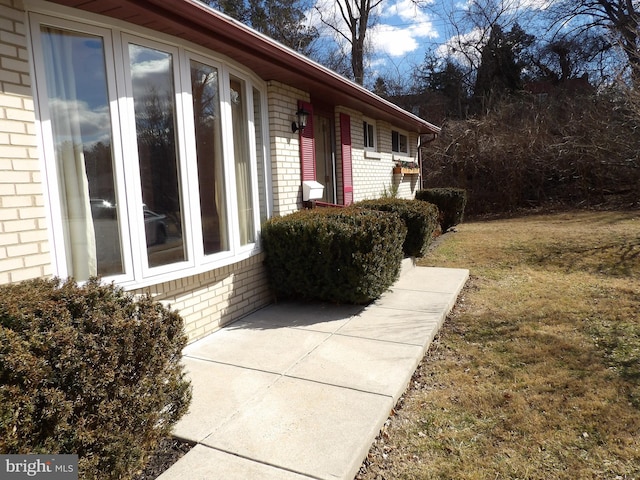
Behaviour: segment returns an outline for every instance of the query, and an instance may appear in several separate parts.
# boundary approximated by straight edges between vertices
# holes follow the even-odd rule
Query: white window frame
[[[378,144],[377,139],[377,129],[375,121],[367,117],[363,117],[363,136],[364,150],[369,151],[376,152]],[[367,127],[372,126],[372,136],[371,140],[373,141],[373,146],[367,145],[366,141],[368,137]]]
[[[88,14],[87,18],[72,18],[66,8],[32,2],[36,6],[47,5],[46,12],[29,11],[29,31],[34,74],[34,89],[39,141],[42,148],[45,191],[53,250],[52,254],[54,274],[63,277],[68,276],[57,175],[46,84],[43,77],[44,63],[40,37],[40,25],[103,37],[108,92],[111,114],[112,144],[116,197],[121,206],[119,216],[124,274],[105,276],[104,281],[113,281],[128,289],[139,288],[196,274],[243,260],[259,252],[260,201],[267,198],[267,217],[272,215],[270,158],[266,85],[255,74],[208,50],[150,30],[131,27],[123,22],[105,21],[104,17]],[[128,56],[129,42],[172,54],[175,92],[177,156],[186,260],[150,268],[146,251],[142,199]],[[200,211],[189,63],[190,58],[218,69],[221,105],[226,205],[229,227],[229,250],[209,255],[204,255]],[[237,224],[233,146],[228,85],[230,74],[242,80],[245,88],[247,125],[250,142],[253,214],[255,242],[243,246],[239,245],[239,228]],[[253,100],[253,88],[260,92],[261,103],[264,169],[264,192],[259,189],[257,169]]]
[[[186,154],[185,145],[188,141],[188,136],[180,132],[186,132],[184,114],[183,96],[179,92],[184,88],[180,76],[179,52],[177,48],[124,32],[121,35],[122,48],[123,84],[125,95],[121,111],[126,113],[119,119],[122,126],[121,134],[125,148],[124,158],[130,160],[125,162],[126,174],[131,180],[127,185],[133,192],[125,192],[135,228],[131,228],[132,238],[136,239],[132,250],[138,248],[141,253],[146,243],[142,196],[142,190],[135,123],[131,121],[135,118],[133,92],[130,71],[127,67],[130,63],[129,45],[133,44],[162,51],[171,54],[173,59],[173,77],[175,93],[175,103],[176,121],[178,182],[181,195],[181,212],[183,216],[183,240],[187,258],[183,261],[152,267],[148,265],[148,255],[142,254],[134,257],[137,261],[134,270],[142,272],[142,277],[146,278],[165,274],[195,267],[193,252],[192,220],[194,216],[191,202],[186,198],[191,188],[187,180],[187,164],[189,160]]]
[[[402,156],[410,156],[409,135],[404,131],[396,129],[391,129],[391,139],[392,151],[394,154],[398,154]],[[404,136],[406,140],[406,150],[393,150],[393,135],[394,133],[398,134],[399,138],[398,139],[398,143],[400,143],[400,136]]]

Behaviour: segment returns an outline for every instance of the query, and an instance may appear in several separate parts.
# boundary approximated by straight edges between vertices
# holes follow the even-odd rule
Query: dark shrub
[[[640,96],[635,88],[598,89],[597,95],[583,95],[576,91],[569,93],[560,88],[541,103],[537,95],[518,95],[507,97],[481,115],[462,120],[447,120],[437,140],[429,145],[423,156],[424,184],[436,187],[456,187],[466,189],[469,197],[465,213],[475,215],[510,212],[543,206],[584,208],[589,206],[637,209],[640,205],[640,136],[637,129],[640,124]]]
[[[71,281],[63,282],[56,279],[30,281],[18,284],[0,286],[0,452],[17,454],[36,453],[58,453],[79,454],[80,479],[126,479],[139,469],[160,440],[168,435],[173,424],[186,412],[191,396],[190,384],[185,380],[180,360],[186,341],[181,317],[148,297],[135,298],[112,285],[101,285],[94,278],[81,287]]]
[[[271,286],[277,295],[283,297],[310,298],[342,303],[366,303],[378,297],[397,279],[402,258],[402,247],[407,229],[397,214],[353,208],[330,208],[299,211],[284,217],[274,218],[263,225],[262,240],[266,255],[265,261]]]
[[[383,198],[379,199],[362,201],[357,203],[359,207],[382,211],[398,213],[407,228],[407,234],[403,246],[404,255],[419,257],[423,256],[427,251],[428,247],[432,240],[433,234],[438,226],[438,210],[436,206],[427,202],[394,198]]]
[[[467,199],[466,190],[457,188],[433,188],[431,189],[420,190],[416,192],[416,199],[428,202],[436,205],[439,210],[439,220],[443,234],[450,228],[462,222]]]

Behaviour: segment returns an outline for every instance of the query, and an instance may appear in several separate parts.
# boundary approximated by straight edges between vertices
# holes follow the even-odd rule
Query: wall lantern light
[[[301,131],[306,127],[308,119],[309,113],[301,107],[300,107],[296,113],[297,121],[292,122],[292,132]]]

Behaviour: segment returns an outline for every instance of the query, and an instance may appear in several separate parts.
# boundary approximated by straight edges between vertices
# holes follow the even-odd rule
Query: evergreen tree
[[[241,22],[279,42],[305,55],[310,55],[314,42],[320,35],[315,27],[308,27],[304,25],[305,18],[306,0],[206,0],[206,3]]]
[[[446,100],[445,113],[446,117],[464,118],[465,109],[468,99],[468,90],[466,84],[466,80],[468,73],[465,69],[451,58],[440,58],[432,53],[425,56],[425,61],[418,71],[418,89],[423,92],[427,91],[440,93]]]
[[[484,109],[489,108],[498,99],[506,94],[514,93],[522,88],[522,69],[530,63],[526,56],[526,50],[533,44],[535,37],[527,34],[518,24],[514,25],[510,31],[505,33],[501,27],[496,24],[492,28],[486,45],[482,48],[480,64],[478,68],[474,90],[474,98]]]

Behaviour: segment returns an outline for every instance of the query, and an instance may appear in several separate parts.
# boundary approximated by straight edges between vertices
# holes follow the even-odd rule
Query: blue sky
[[[468,11],[473,0],[382,0],[377,13],[377,22],[368,35],[375,55],[370,67],[374,71],[388,74],[392,76],[412,70],[415,66],[423,63],[426,51],[437,49],[442,53],[447,52],[447,46],[456,44],[456,33],[470,38],[479,39],[483,36],[480,30],[471,28],[458,32],[454,28],[450,19],[452,15],[461,16]],[[553,0],[492,0],[495,9],[494,14],[499,11],[502,25],[508,25],[518,21],[527,30],[526,23],[531,21],[549,6]],[[317,0],[317,6],[325,12],[335,11],[335,0]],[[319,15],[311,13],[310,23],[319,26]]]

